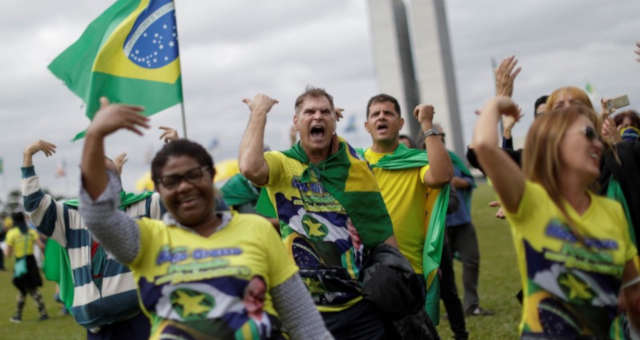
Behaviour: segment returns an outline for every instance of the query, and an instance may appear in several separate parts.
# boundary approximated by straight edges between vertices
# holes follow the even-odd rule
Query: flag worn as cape
[[[310,182],[313,175],[334,198],[343,206],[358,232],[364,245],[370,248],[374,247],[393,235],[392,223],[381,195],[373,174],[367,164],[345,140],[338,137],[339,146],[338,151],[329,156],[326,160],[316,164],[311,164],[299,142],[289,149],[282,153],[288,157],[292,158],[308,166],[301,176],[301,182]],[[275,210],[272,204],[263,204],[265,200],[259,200],[256,210],[263,216],[272,216]]]
[[[449,185],[447,184],[441,188],[435,200],[428,200],[425,209],[428,213],[425,241],[423,251],[423,272],[427,286],[427,292],[425,304],[425,309],[430,318],[436,326],[439,322],[439,280],[437,274],[441,259],[446,221],[446,215],[449,199]],[[376,164],[369,164],[373,168],[381,168],[387,170],[399,170],[420,167],[429,164],[427,154],[424,150],[409,148],[400,143],[394,152],[384,156]],[[461,171],[469,173],[468,169],[460,159],[453,153],[449,152],[451,158],[454,166],[460,166]],[[362,156],[365,150],[358,150]]]
[[[55,76],[63,81],[69,89],[82,99],[86,105],[85,115],[91,120],[99,108],[99,98],[105,95],[111,102],[145,106],[144,114],[148,116],[181,102],[183,97],[182,92],[177,30],[173,0],[118,0],[91,23],[77,41],[65,50],[50,63],[49,69]],[[74,139],[81,138],[85,133],[80,133]]]
[[[260,193],[259,189],[255,188],[242,174],[236,174],[225,183],[220,190],[222,194],[222,198],[228,206],[242,205],[248,203],[254,203],[258,200]]]

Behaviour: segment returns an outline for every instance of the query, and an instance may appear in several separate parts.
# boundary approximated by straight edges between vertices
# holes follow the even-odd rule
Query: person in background
[[[16,212],[11,215],[15,227],[8,231],[6,239],[7,246],[5,255],[8,258],[15,254],[16,260],[14,266],[13,284],[19,291],[16,307],[16,312],[9,320],[14,323],[20,323],[22,320],[22,314],[25,303],[26,296],[29,295],[33,298],[37,305],[40,316],[39,320],[42,321],[49,318],[41,295],[38,288],[42,286],[42,281],[37,263],[33,254],[34,244],[38,246],[40,249],[44,249],[44,245],[39,239],[37,232],[33,229],[28,228],[23,212]]]

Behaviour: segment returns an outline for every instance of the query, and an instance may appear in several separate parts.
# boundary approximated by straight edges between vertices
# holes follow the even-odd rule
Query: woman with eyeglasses
[[[133,106],[109,104],[105,101],[87,131],[81,165],[83,185],[80,211],[88,227],[101,244],[120,262],[129,266],[137,283],[142,308],[152,324],[152,339],[283,339],[283,329],[287,331],[291,339],[328,339],[332,338],[297,272],[297,268],[287,253],[278,235],[267,220],[259,216],[216,211],[212,181],[215,175],[212,158],[201,145],[183,138],[166,144],[155,156],[152,162],[152,179],[168,212],[161,221],[144,218],[136,221],[118,210],[117,177],[104,167],[104,137],[120,129],[126,129],[141,134],[141,128],[148,128],[148,119],[141,115],[142,108]]]
[[[490,100],[482,111],[474,129],[473,144],[479,160],[499,197],[512,230],[524,295],[522,317],[519,327],[520,339],[624,339],[640,325],[640,278],[635,263],[638,257],[620,204],[592,193],[589,188],[598,177],[603,146],[598,134],[597,118],[592,109],[583,105],[570,103],[562,108],[549,107],[548,113],[535,120],[528,133],[524,149],[522,170],[499,148],[496,127],[501,115],[519,116],[519,109],[508,97],[497,97]],[[618,307],[625,311],[627,318],[618,315]],[[629,327],[629,319],[634,327]]]

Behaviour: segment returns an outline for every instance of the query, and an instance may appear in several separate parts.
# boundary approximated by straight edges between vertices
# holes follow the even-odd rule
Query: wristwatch
[[[430,136],[439,136],[443,135],[443,133],[438,131],[438,130],[432,128],[423,132],[424,134],[424,138],[426,138]]]

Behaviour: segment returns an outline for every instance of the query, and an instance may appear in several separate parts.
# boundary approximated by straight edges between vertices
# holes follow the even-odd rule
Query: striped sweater
[[[22,169],[22,189],[25,211],[40,232],[55,240],[66,249],[69,257],[74,285],[74,294],[71,312],[78,323],[89,329],[99,327],[130,318],[140,312],[133,275],[127,267],[119,263],[99,246],[92,250],[92,237],[75,207],[56,201],[49,195],[42,191],[33,167],[26,167]],[[148,217],[160,220],[165,211],[158,194],[154,192],[152,196],[126,207],[125,213],[133,217]]]

